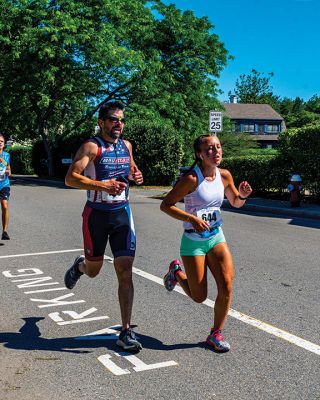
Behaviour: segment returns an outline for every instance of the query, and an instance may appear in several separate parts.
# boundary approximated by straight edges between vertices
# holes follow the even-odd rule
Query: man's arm
[[[132,150],[132,146],[130,142],[128,140],[124,140],[125,143],[129,151],[130,155],[131,163],[130,168],[130,172],[129,179],[132,179],[137,185],[141,185],[143,182],[143,177],[142,173],[137,166],[133,158]]]
[[[90,179],[89,177],[85,177],[82,173],[89,163],[95,159],[97,153],[98,147],[95,143],[91,142],[85,142],[79,149],[71,165],[70,166],[65,178],[65,185],[80,189],[91,190],[95,190],[104,191],[112,195],[118,195],[125,189],[127,185],[123,182],[118,182],[114,179],[109,180],[104,182],[96,180]]]

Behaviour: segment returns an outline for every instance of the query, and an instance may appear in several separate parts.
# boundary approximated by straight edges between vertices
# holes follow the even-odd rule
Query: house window
[[[255,124],[242,124],[242,131],[245,132],[255,132]]]
[[[277,125],[266,125],[265,128],[265,132],[270,133],[278,133],[279,131],[279,126]]]

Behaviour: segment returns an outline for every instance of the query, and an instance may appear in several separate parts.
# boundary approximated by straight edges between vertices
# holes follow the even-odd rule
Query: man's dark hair
[[[98,118],[104,120],[110,115],[110,111],[116,110],[120,110],[124,111],[125,107],[124,106],[121,102],[115,101],[111,102],[108,102],[104,104],[100,107],[99,112]]]

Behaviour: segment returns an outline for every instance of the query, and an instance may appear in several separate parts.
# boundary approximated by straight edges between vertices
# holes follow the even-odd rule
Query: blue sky
[[[186,1],[178,0],[164,0],[166,4],[174,4],[181,10],[193,10],[196,16],[207,16],[214,26],[213,33],[217,34],[234,60],[229,60],[218,81],[219,87],[225,93],[219,96],[219,100],[228,100],[227,92],[233,90],[237,79],[242,74],[249,74],[253,68],[265,74],[273,71],[274,75],[270,81],[274,94],[284,97],[294,98],[299,96],[306,101],[315,94],[320,95],[320,0],[190,0]]]

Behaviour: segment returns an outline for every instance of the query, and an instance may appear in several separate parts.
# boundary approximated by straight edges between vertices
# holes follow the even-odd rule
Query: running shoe
[[[79,264],[85,260],[85,256],[77,256],[73,264],[67,271],[64,277],[64,281],[65,285],[68,289],[72,289],[83,274],[83,273],[79,271]]]
[[[214,348],[215,351],[220,352],[226,352],[230,350],[230,346],[228,342],[226,341],[221,333],[221,330],[215,329],[212,328],[210,333],[206,340],[206,344]]]
[[[176,274],[178,270],[182,271],[181,267],[181,263],[180,261],[175,259],[175,260],[172,261],[169,266],[169,270],[164,277],[163,280],[165,288],[169,291],[172,291],[178,282],[176,278]]]
[[[5,231],[3,231],[1,239],[4,240],[10,240],[10,238],[7,232]]]
[[[142,349],[142,344],[138,341],[134,331],[130,328],[127,329],[123,329],[120,334],[116,344],[121,347],[125,350],[130,351],[138,351]]]

